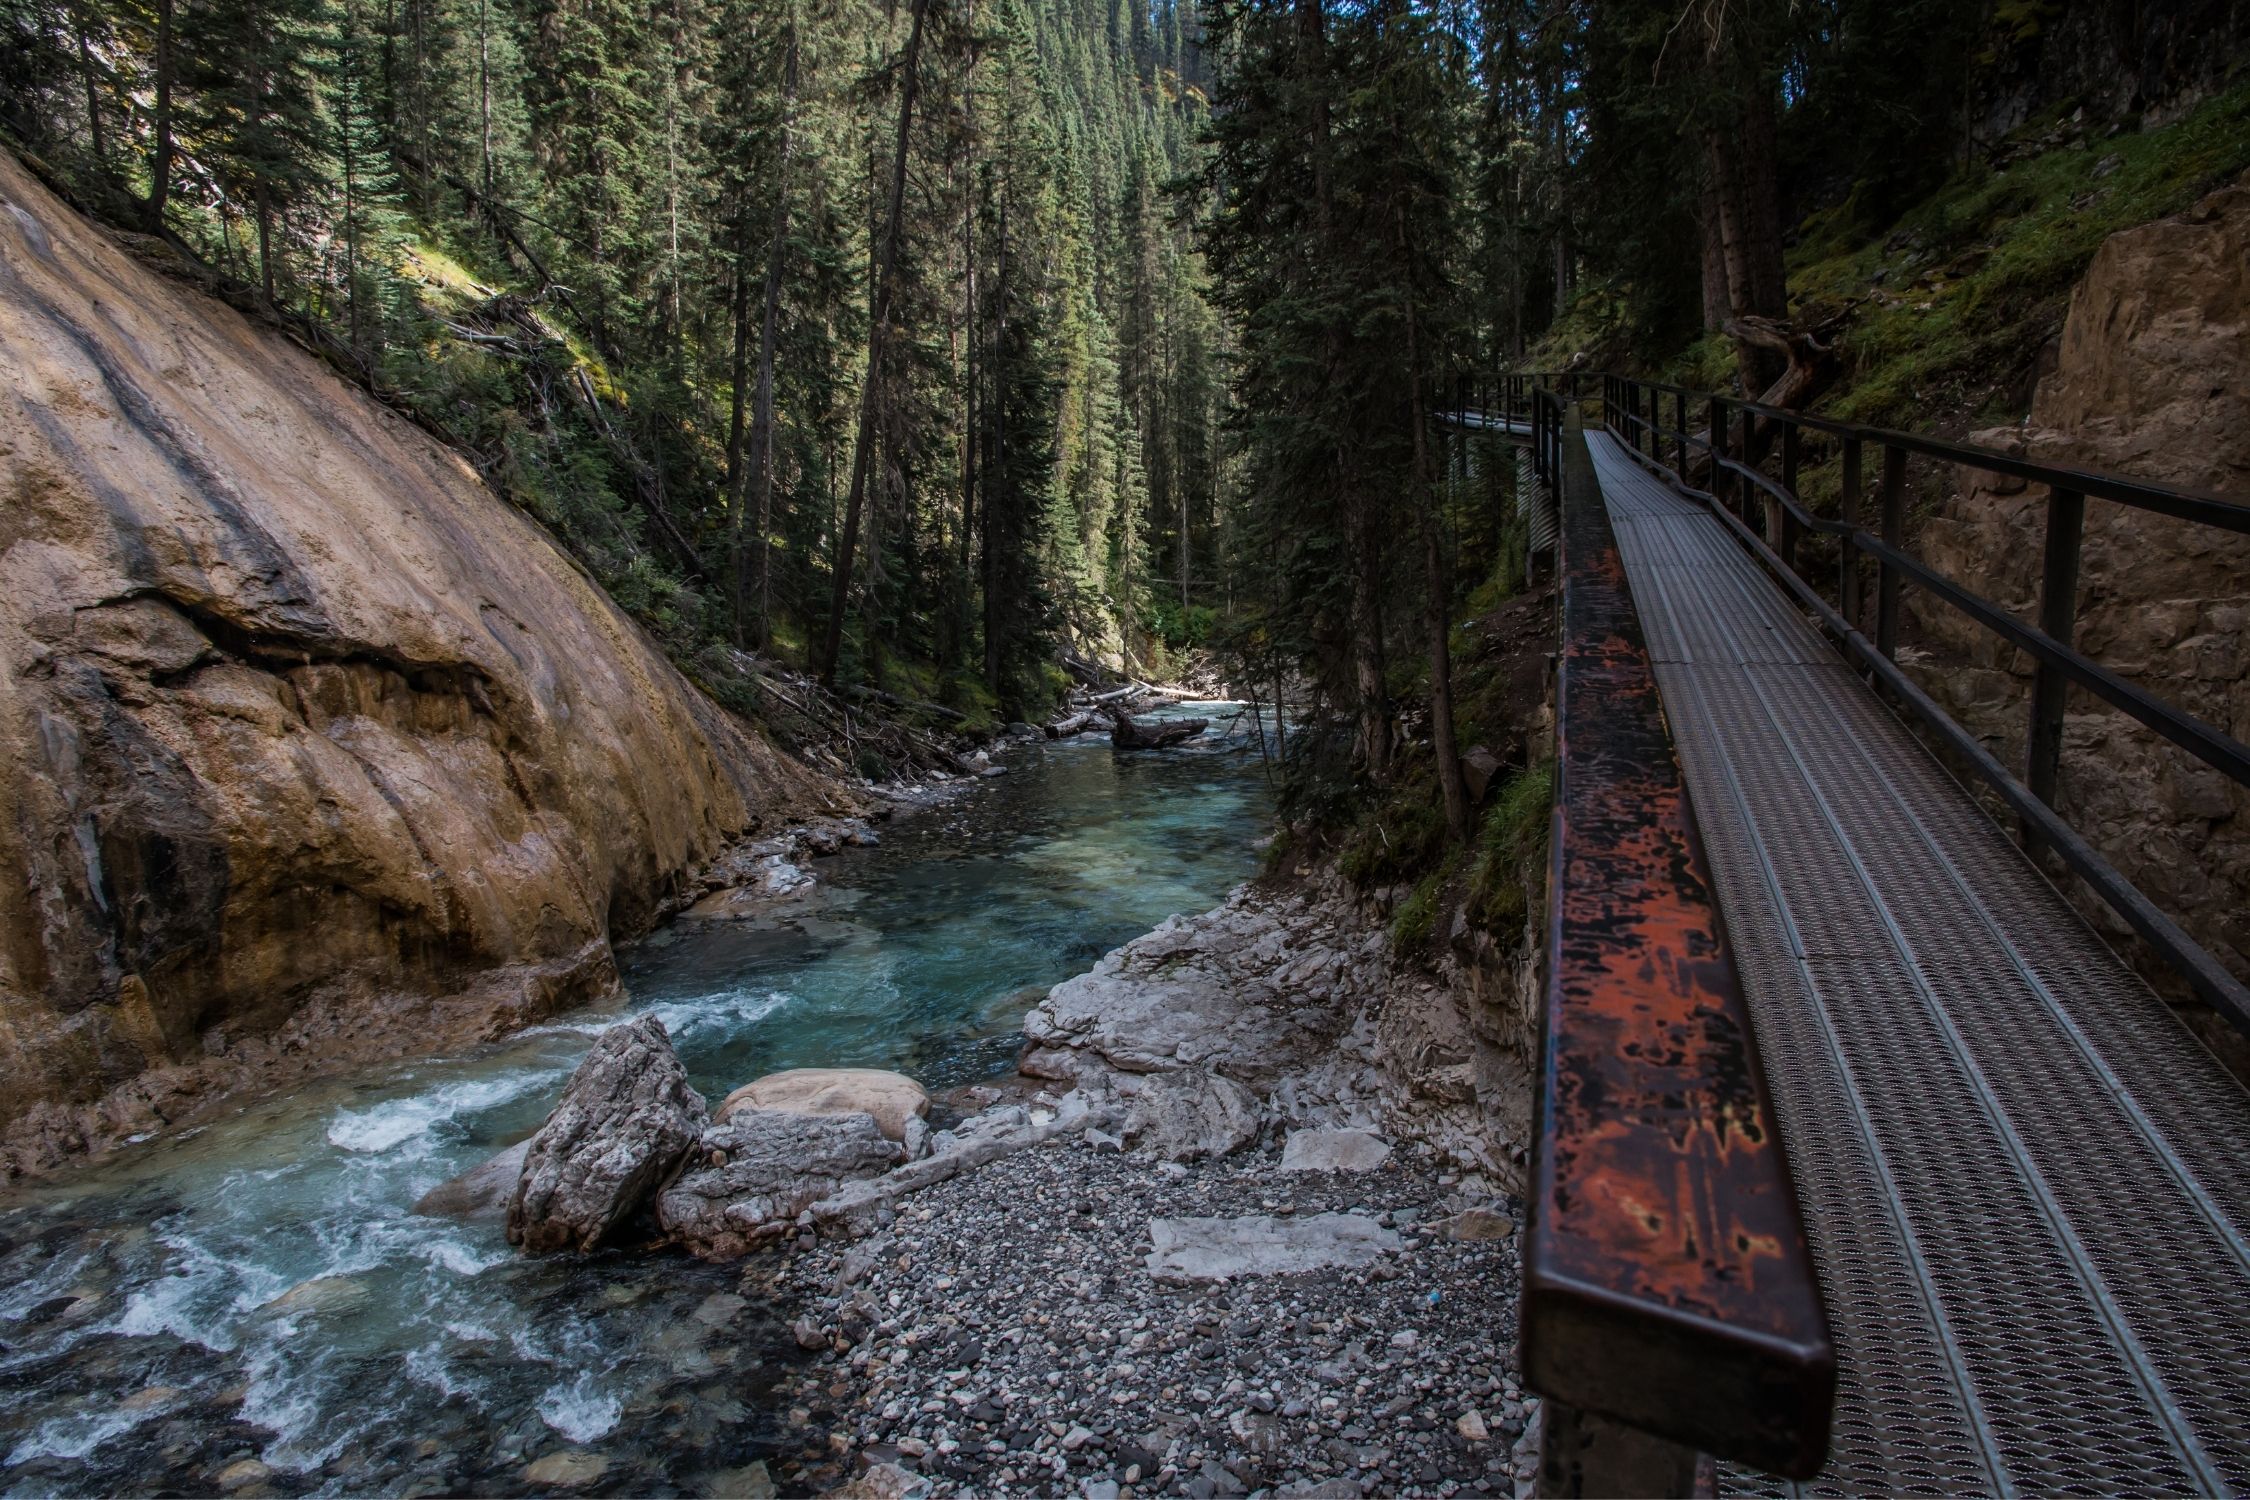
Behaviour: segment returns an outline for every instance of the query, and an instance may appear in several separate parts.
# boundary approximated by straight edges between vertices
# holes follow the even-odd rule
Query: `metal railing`
[[[1944,439],[1816,418],[1731,397],[1615,375],[1601,376],[1602,425],[1646,467],[1712,508],[1854,660],[1985,781],[2021,820],[2027,846],[2052,848],[2213,1010],[2250,1035],[2250,991],[2114,868],[2055,808],[2067,689],[2086,690],[2234,781],[2250,787],[2250,747],[2094,661],[2074,645],[2086,499],[2090,497],[2241,535],[2250,535],[2250,505],[2121,476],[2048,464]],[[2048,490],[2037,623],[2027,623],[1906,550],[1906,459],[1914,454],[2043,486]],[[2028,655],[2034,663],[2022,777],[2018,778],[1935,702],[1897,663],[1902,591],[1911,584]],[[1798,488],[1807,434],[1838,444],[1842,473],[1837,518],[1817,515]],[[1839,549],[1833,601],[1798,568],[1806,534],[1833,536]],[[1872,639],[1862,631],[1867,564],[1874,566]],[[1698,455],[1710,488],[1692,482]],[[1778,476],[1765,473],[1760,457],[1778,458]],[[1871,497],[1876,512],[1873,530],[1862,517]],[[1702,431],[1690,428],[1691,410],[1703,415]],[[1866,482],[1871,460],[1876,480],[1872,498]]]
[[[1827,1450],[1836,1361],[1806,1235],[1747,1006],[1615,538],[1584,443],[1561,393],[1541,386],[1527,399],[1538,463],[1564,499],[1559,567],[1563,635],[1556,682],[1557,775],[1550,850],[1547,966],[1529,1216],[1523,1240],[1522,1359],[1527,1382],[1545,1398],[1542,1494],[1690,1493],[1702,1452],[1801,1478],[1818,1471]]]

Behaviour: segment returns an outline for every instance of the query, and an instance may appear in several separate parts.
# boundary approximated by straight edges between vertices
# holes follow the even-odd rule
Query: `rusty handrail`
[[[1552,825],[1547,976],[1535,1152],[1524,1251],[1522,1342],[1526,1381],[1547,1398],[1691,1448],[1798,1478],[1816,1473],[1825,1456],[1835,1387],[1835,1353],[1757,1043],[1627,581],[1582,436],[1566,428],[1561,397],[1543,389],[1534,403],[1537,448],[1557,455],[1563,492],[1562,643],[1557,686],[1557,786]]]

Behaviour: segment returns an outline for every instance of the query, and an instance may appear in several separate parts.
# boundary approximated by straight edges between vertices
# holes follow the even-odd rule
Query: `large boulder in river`
[[[782,1111],[815,1116],[866,1114],[874,1118],[883,1135],[894,1141],[906,1141],[913,1121],[927,1116],[930,1101],[926,1090],[911,1077],[892,1071],[864,1068],[802,1068],[768,1074],[729,1093],[714,1113],[714,1119],[723,1124],[746,1110]]]
[[[462,459],[270,328],[169,277],[79,217],[0,151],[0,719],[0,1130],[0,1177],[182,1117],[233,1086],[270,1087],[381,1056],[457,1046],[615,990],[612,940],[639,933],[732,838],[816,802],[817,780],[698,692],[525,511],[492,492]]]
[[[604,1030],[571,1078],[556,1109],[530,1141],[515,1194],[507,1210],[507,1238],[531,1251],[595,1249],[635,1212],[702,1136],[708,1119],[704,1099],[691,1088],[661,1021],[652,1014]]]
[[[728,1120],[705,1133],[691,1166],[657,1197],[657,1217],[661,1226],[691,1252],[706,1259],[730,1259],[791,1232],[798,1216],[849,1182],[880,1175],[905,1160],[906,1150],[883,1133],[873,1116],[863,1112],[829,1114],[737,1107]]]

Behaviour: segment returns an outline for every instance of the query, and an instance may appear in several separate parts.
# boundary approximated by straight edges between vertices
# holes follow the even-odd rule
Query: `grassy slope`
[[[2071,290],[2109,234],[2183,211],[2206,193],[2250,170],[2250,81],[2163,127],[2135,132],[2046,120],[2017,131],[1991,159],[1965,167],[1893,224],[1872,227],[1856,221],[1849,202],[1810,214],[1798,227],[1788,257],[1793,307],[1815,315],[1859,301],[1840,343],[1844,375],[1816,408],[1830,415],[1886,426],[1957,431],[2015,419],[2025,412],[2040,350],[2059,331]],[[1714,336],[1659,360],[1620,347],[1623,302],[1613,288],[1591,288],[1576,301],[1527,362],[1549,369],[1581,352],[1598,361],[1621,358],[1697,388],[1722,389],[1732,381],[1734,355],[1726,340]]]

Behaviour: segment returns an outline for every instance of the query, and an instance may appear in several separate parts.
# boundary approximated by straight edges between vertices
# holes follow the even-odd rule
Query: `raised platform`
[[[2250,1491],[2250,1099],[1814,631],[1714,517],[1645,473],[1611,437],[1586,438],[1656,672],[1785,1133],[1837,1347],[1840,1371],[1831,1460],[1811,1492]],[[1761,1489],[1777,1482],[1730,1471],[1727,1488]]]

